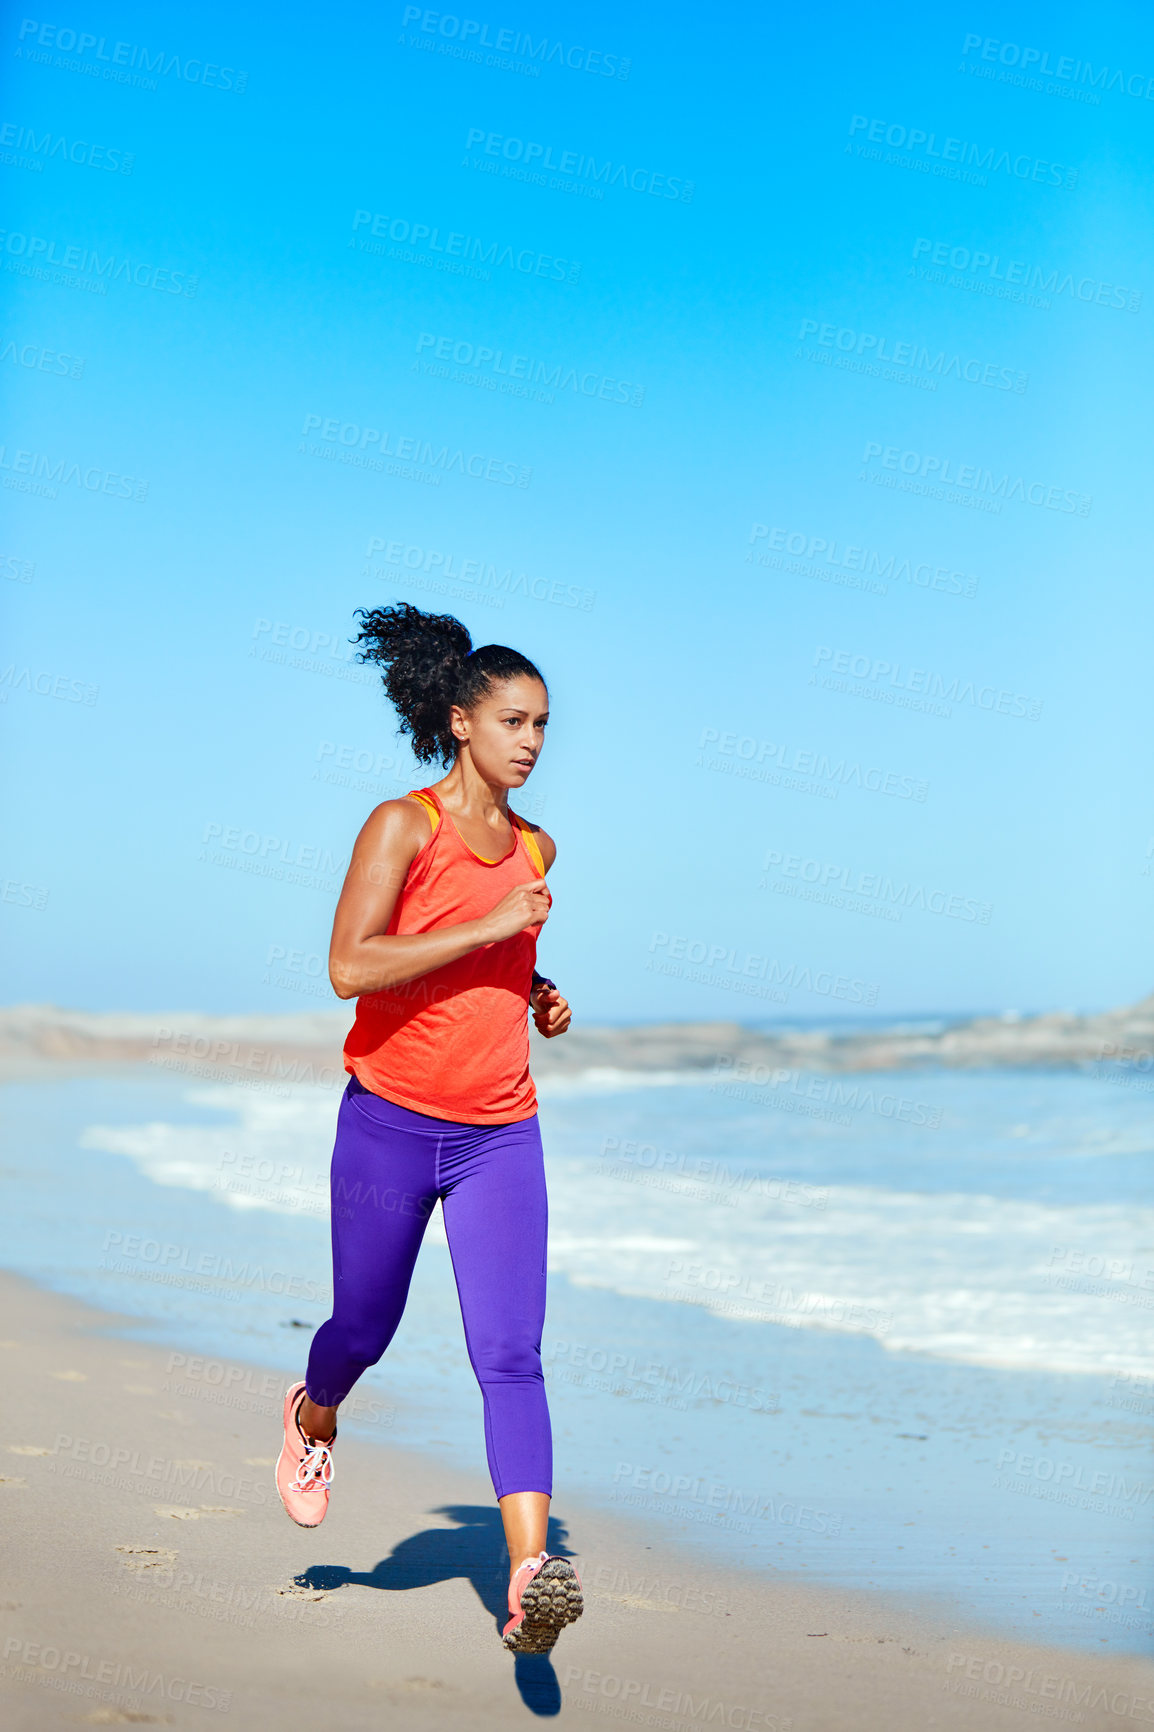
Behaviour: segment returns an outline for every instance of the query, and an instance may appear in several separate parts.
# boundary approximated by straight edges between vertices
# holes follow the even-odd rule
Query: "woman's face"
[[[477,772],[491,785],[517,789],[525,783],[542,749],[548,717],[548,694],[542,682],[530,676],[520,676],[494,685],[470,712],[454,706],[450,714],[453,734],[468,747]]]

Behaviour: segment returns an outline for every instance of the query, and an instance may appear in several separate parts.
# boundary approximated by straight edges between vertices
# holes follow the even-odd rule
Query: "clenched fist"
[[[515,886],[483,920],[484,942],[494,942],[511,937],[533,925],[542,925],[547,920],[551,903],[551,897],[543,878]]]
[[[571,1009],[568,1002],[553,985],[543,984],[534,989],[529,1000],[536,1029],[546,1039],[565,1033],[571,1022]]]

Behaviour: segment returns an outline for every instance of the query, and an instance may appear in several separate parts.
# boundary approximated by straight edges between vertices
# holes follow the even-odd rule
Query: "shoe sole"
[[[584,1611],[583,1593],[576,1571],[565,1559],[549,1559],[521,1594],[522,1621],[503,1641],[513,1653],[547,1653],[551,1651],[564,1627],[577,1621]]]

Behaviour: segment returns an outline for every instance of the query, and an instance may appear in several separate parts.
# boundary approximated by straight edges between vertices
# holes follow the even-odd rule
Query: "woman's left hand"
[[[571,1021],[571,1010],[568,1002],[555,987],[542,985],[533,991],[529,1000],[536,1029],[546,1039],[565,1033]]]

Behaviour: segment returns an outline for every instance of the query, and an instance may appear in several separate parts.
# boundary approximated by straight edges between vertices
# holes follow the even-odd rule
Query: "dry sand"
[[[1100,1729],[1154,1724],[1154,1667],[1139,1659],[1036,1648],[931,1620],[888,1596],[829,1591],[706,1565],[645,1527],[572,1504],[562,1494],[554,1506],[587,1589],[586,1617],[562,1636],[552,1658],[512,1659],[500,1645],[506,1563],[489,1481],[352,1434],[340,1438],[334,1503],[322,1529],[302,1532],[283,1514],[272,1485],[283,1378],[259,1366],[234,1368],[228,1390],[203,1367],[173,1374],[168,1350],[105,1332],[135,1325],[0,1273],[8,1443],[0,1446],[0,1503],[7,1539],[0,1600],[0,1724],[17,1732],[97,1723],[264,1728],[507,1727],[541,1716],[571,1726],[731,1727],[771,1732],[904,1732],[929,1728],[1016,1729],[1043,1718]]]

